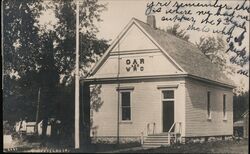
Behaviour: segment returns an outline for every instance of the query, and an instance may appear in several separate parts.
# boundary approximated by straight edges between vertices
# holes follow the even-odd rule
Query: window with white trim
[[[124,121],[130,121],[131,119],[131,91],[122,91],[120,92],[121,96],[121,120]]]
[[[174,90],[164,90],[162,91],[163,95],[163,102],[165,100],[166,101],[170,100],[173,101],[174,99]]]
[[[209,90],[207,93],[207,115],[208,119],[211,119],[211,105],[210,98],[211,100],[210,96],[211,94]]]
[[[226,94],[223,94],[223,120],[226,120]]]

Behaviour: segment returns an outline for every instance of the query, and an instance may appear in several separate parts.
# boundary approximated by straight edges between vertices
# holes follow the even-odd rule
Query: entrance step
[[[169,141],[169,137],[167,133],[163,133],[161,134],[147,135],[149,136],[145,137],[144,142],[145,143],[141,146],[146,147],[155,147],[168,146],[170,145]],[[173,140],[174,138],[174,134],[171,133],[170,136],[170,140]]]
[[[170,146],[167,144],[143,144],[142,147],[147,148],[154,148],[163,147]]]

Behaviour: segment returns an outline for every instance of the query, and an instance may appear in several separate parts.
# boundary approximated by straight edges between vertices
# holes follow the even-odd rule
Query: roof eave
[[[193,75],[185,73],[179,73],[181,74],[177,74],[161,75],[145,76],[141,76],[125,77],[119,77],[119,79],[116,78],[118,77],[114,77],[98,78],[91,78],[90,76],[84,79],[82,79],[82,82],[91,82],[108,81],[126,80],[135,79],[150,79],[164,77],[187,77],[198,80],[205,82],[214,84],[229,88],[233,89],[237,87],[234,85],[221,82],[208,79]]]
[[[97,78],[93,78],[89,77],[84,79],[84,80],[81,81],[84,82],[92,82],[109,81],[115,81],[132,80],[136,80],[151,79],[155,79],[170,78],[185,77],[188,75],[185,73],[180,73],[178,74],[173,74],[159,75],[143,76],[135,76],[119,77],[120,78],[114,77],[109,77]]]
[[[212,80],[210,79],[204,78],[197,76],[189,74],[188,73],[188,77],[198,80],[204,81],[210,83],[211,83],[225,87],[233,89],[237,87],[233,84],[230,84],[217,81]]]

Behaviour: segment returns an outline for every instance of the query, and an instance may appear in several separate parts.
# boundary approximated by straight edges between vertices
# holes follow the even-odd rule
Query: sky
[[[133,17],[145,22],[146,22],[146,17],[145,13],[147,4],[149,4],[152,2],[148,0],[139,0],[135,1],[129,0],[99,0],[99,3],[107,5],[107,9],[101,13],[101,18],[103,21],[96,24],[99,30],[99,32],[97,35],[98,38],[103,38],[110,41],[111,44],[113,39],[114,40],[129,22]],[[161,21],[162,16],[165,16],[164,7],[161,12],[154,14],[156,18],[156,25],[158,28],[165,29],[174,25],[174,22],[170,21]],[[242,85],[245,90],[249,89],[249,78],[243,75],[236,75],[232,77],[237,85]],[[215,35],[211,33],[207,33],[196,31],[190,31],[192,30],[186,32],[190,35],[190,41],[193,43],[198,42],[201,36],[206,36],[210,35],[215,36]],[[53,17],[53,11],[46,11],[42,17],[40,18],[40,22],[44,24],[48,23],[48,22],[52,23],[52,24],[56,22]],[[249,22],[247,22],[247,33],[243,41],[243,45],[246,46],[247,51],[249,51]],[[226,4],[229,6],[235,6],[240,3],[232,0],[228,1],[220,2],[220,4]],[[186,22],[180,22],[180,29],[186,29],[190,23]],[[212,0],[204,1],[191,1],[196,3],[200,2],[204,3],[208,3]],[[198,20],[201,20],[199,15],[194,17]],[[236,13],[240,14],[244,14],[244,12],[237,11]],[[164,2],[169,2],[167,1],[158,1],[162,3]],[[174,4],[173,0],[170,4]],[[179,1],[182,2],[189,2],[187,1]],[[248,7],[250,2],[247,2]],[[238,32],[236,28],[235,33]],[[197,25],[200,26],[199,22]],[[195,10],[195,8],[192,9]]]
[[[103,22],[97,24],[100,30],[98,37],[103,38],[109,38],[113,40],[122,30],[129,22],[133,17],[145,22],[146,22],[146,17],[145,13],[147,4],[149,4],[153,1],[147,0],[134,0],[136,1],[128,0],[100,0],[98,1],[102,4],[107,4],[107,10],[102,12],[101,17],[103,20]],[[160,14],[155,14],[156,18],[156,23],[157,27],[164,29],[173,26],[174,22],[171,22],[161,21],[161,17],[162,13],[158,13]],[[211,35],[208,33],[203,33],[192,31],[190,41],[194,42],[198,41],[201,35]],[[229,5],[233,6],[235,5],[233,0],[228,0],[230,1],[226,1]],[[181,27],[185,27],[186,28],[185,24],[187,23],[183,22],[182,21]],[[204,3],[211,1],[209,0],[203,0]],[[164,1],[160,0],[159,2],[167,2],[168,0]],[[202,2],[200,1],[189,1],[191,2]],[[185,2],[189,2],[187,0],[183,1]],[[173,3],[175,1],[172,1],[172,5]],[[246,40],[249,40],[249,36],[248,39]],[[224,4],[226,3],[221,3]]]
[[[100,0],[100,2],[107,5],[107,10],[103,12],[102,13],[101,17],[103,20],[103,22],[97,24],[100,31],[100,32],[97,37],[108,39],[115,39],[116,36],[120,33],[133,17],[143,21],[146,21],[146,17],[144,13],[145,8],[147,1],[141,0],[137,1],[125,0],[116,0],[118,1],[112,0],[111,1],[105,0]]]

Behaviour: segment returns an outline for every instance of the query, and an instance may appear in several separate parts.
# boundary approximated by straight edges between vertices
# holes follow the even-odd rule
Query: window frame
[[[224,92],[222,99],[223,99],[222,102],[222,106],[223,120],[226,121],[227,119],[227,96]]]
[[[211,91],[207,91],[207,92],[206,96],[207,94],[206,100],[207,98],[206,103],[207,101],[206,105],[207,113],[206,112],[207,118],[207,120],[210,120],[208,121],[212,120],[212,116],[211,105]]]
[[[161,92],[161,98],[162,102],[165,101],[175,101],[175,89],[162,89]],[[164,98],[164,94],[162,93],[165,91],[173,91],[174,93],[174,97],[172,98]]]
[[[124,123],[128,122],[132,122],[132,90],[131,89],[127,89],[125,90],[119,90],[120,99],[119,97],[120,101],[120,105],[119,103],[120,107],[119,108],[120,112],[119,115],[120,113],[119,118],[120,116],[119,121]],[[125,92],[129,92],[130,94],[130,107],[129,105],[130,109],[130,120],[123,120],[122,118],[122,114],[123,110],[121,109],[123,109],[122,102],[122,93]]]

